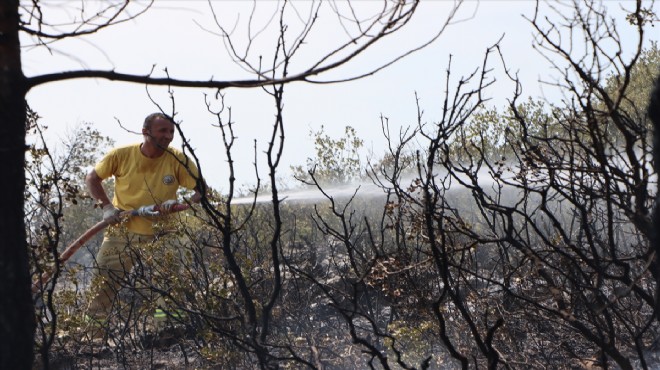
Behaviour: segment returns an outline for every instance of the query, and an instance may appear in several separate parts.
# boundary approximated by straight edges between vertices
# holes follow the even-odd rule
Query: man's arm
[[[194,194],[190,197],[189,201],[193,203],[198,203],[201,201],[203,193],[197,188],[195,188]]]
[[[93,168],[87,175],[85,179],[88,190],[93,199],[99,201],[102,207],[103,207],[111,203],[102,185],[102,180]]]
[[[100,202],[103,212],[103,220],[110,224],[115,224],[121,222],[120,211],[110,201],[102,185],[102,180],[98,175],[94,169],[92,169],[85,178],[88,190],[92,198]]]
[[[175,198],[174,200],[168,200],[160,204],[159,211],[161,215],[166,215],[172,212],[172,207],[179,203]],[[187,200],[184,200],[184,203],[190,202],[191,203],[199,203],[203,196],[204,192],[203,192],[198,185],[194,190],[194,194]],[[202,179],[201,183],[201,187],[206,190],[206,184]]]
[[[199,203],[204,195],[207,194],[207,189],[208,189],[207,185],[203,179],[202,178],[199,182],[199,186],[195,187],[193,196],[191,196],[190,201],[190,202],[195,203]]]

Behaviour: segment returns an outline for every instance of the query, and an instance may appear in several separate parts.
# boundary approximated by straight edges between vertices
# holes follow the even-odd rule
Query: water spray
[[[328,196],[334,199],[343,199],[353,197],[368,198],[381,196],[385,193],[382,188],[372,183],[360,183],[358,184],[348,184],[325,187],[322,187],[323,192],[316,187],[290,191],[277,192],[281,202],[285,202],[308,203],[326,200]],[[236,205],[240,205],[256,203],[263,203],[272,201],[272,194],[266,194],[255,197],[251,196],[241,197],[233,199],[231,204]]]

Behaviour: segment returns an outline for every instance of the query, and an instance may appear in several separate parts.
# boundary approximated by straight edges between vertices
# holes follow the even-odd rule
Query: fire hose
[[[60,265],[64,265],[80,248],[99,232],[111,224],[106,221],[100,221],[82,234],[65,249],[59,256],[58,260]],[[53,272],[44,271],[38,280],[32,284],[32,292],[35,293],[41,289],[52,276]],[[189,208],[189,205],[185,204],[177,204],[171,207],[170,212],[177,212],[185,210]],[[120,213],[120,217],[130,217],[138,215],[138,210],[130,210],[128,211],[124,211]],[[158,212],[158,205],[152,205],[154,211]]]

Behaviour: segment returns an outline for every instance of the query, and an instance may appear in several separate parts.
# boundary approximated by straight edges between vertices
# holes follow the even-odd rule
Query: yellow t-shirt
[[[191,190],[195,188],[198,171],[195,163],[181,152],[171,147],[158,158],[149,158],[143,155],[140,150],[140,143],[112,149],[94,168],[99,178],[104,179],[114,176],[115,180],[114,196],[112,203],[121,210],[133,210],[145,205],[158,204],[171,199],[176,199],[176,195],[179,185]],[[130,218],[126,226],[129,231],[139,234],[150,235],[154,233],[151,220],[137,216]]]

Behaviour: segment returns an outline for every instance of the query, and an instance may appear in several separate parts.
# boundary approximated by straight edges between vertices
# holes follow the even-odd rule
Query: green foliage
[[[501,111],[495,107],[483,108],[477,111],[468,122],[460,126],[456,137],[449,140],[449,156],[460,162],[465,162],[474,156],[483,156],[495,160],[510,158],[512,154],[511,145],[524,136],[529,137],[536,142],[545,138],[558,135],[562,132],[562,128],[553,115],[553,108],[549,107],[543,101],[531,99],[517,105],[515,112],[510,106]]]
[[[660,50],[656,41],[652,41],[648,49],[643,50],[638,60],[631,69],[629,74],[619,72],[617,73],[613,72],[607,77],[605,85],[605,91],[614,102],[614,106],[607,107],[603,100],[596,105],[597,109],[605,111],[615,109],[621,114],[625,115],[635,122],[643,122],[646,127],[650,129],[650,123],[646,119],[646,108],[648,104],[649,98],[654,85],[654,77],[660,73]]]
[[[346,184],[362,177],[362,170],[363,170],[359,152],[363,145],[363,141],[359,138],[355,129],[350,126],[346,126],[344,132],[344,136],[338,139],[334,139],[325,133],[322,125],[320,130],[316,132],[310,132],[310,137],[314,138],[316,157],[307,159],[307,167],[297,166],[292,167],[294,177],[309,183],[310,179],[311,173],[319,184]]]

